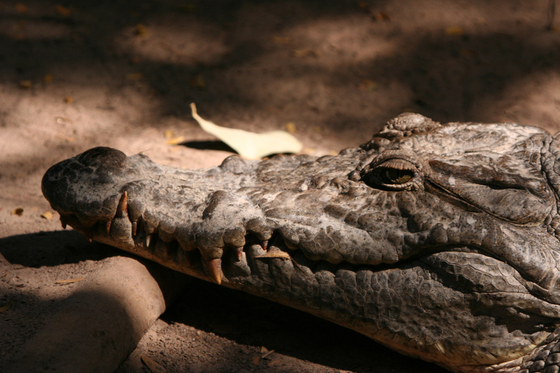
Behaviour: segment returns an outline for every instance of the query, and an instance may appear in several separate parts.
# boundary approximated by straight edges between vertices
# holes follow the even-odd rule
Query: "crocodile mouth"
[[[441,281],[448,283],[458,282],[459,276],[455,273],[449,273],[448,255],[452,253],[460,256],[451,260],[469,262],[465,256],[486,258],[484,263],[479,262],[481,267],[493,267],[498,260],[479,248],[468,245],[447,245],[439,247],[432,247],[423,252],[392,263],[364,264],[341,261],[334,263],[326,260],[309,257],[308,253],[282,234],[279,229],[261,228],[253,231],[245,224],[246,232],[242,240],[237,239],[238,245],[227,244],[223,247],[211,250],[193,244],[194,239],[185,245],[184,233],[180,239],[173,228],[141,215],[134,221],[128,211],[129,198],[126,190],[121,196],[112,220],[100,220],[85,218],[78,214],[61,212],[61,222],[64,229],[68,224],[86,237],[90,242],[94,240],[111,245],[153,261],[175,270],[212,282],[229,286],[249,276],[266,277],[270,275],[269,270],[284,271],[285,276],[294,271],[305,277],[317,277],[318,272],[325,271],[335,274],[341,269],[356,273],[360,271],[378,272],[410,266],[421,262],[433,273],[437,273]],[[500,261],[526,289],[527,284],[514,268]],[[485,292],[486,290],[478,288],[476,283],[470,283],[471,290]],[[498,287],[490,290],[495,295],[503,290]],[[469,280],[462,278],[464,287]]]
[[[288,240],[277,230],[269,230],[268,233],[248,231],[244,237],[244,244],[240,246],[226,246],[220,249],[221,257],[215,257],[203,248],[183,244],[174,234],[169,232],[169,227],[163,228],[158,224],[154,224],[142,216],[136,221],[129,220],[130,215],[126,210],[128,196],[125,191],[113,219],[108,221],[85,218],[73,213],[60,213],[62,228],[70,226],[85,236],[90,242],[95,241],[111,245],[161,264],[170,268],[204,280],[227,286],[234,279],[263,274],[262,264],[278,259],[291,269],[299,271],[302,275],[313,276],[317,271],[326,270],[334,274],[341,268],[357,272],[359,268],[368,267],[373,271],[373,265],[358,265],[347,262],[331,263],[325,260],[315,260],[308,258],[302,250]]]

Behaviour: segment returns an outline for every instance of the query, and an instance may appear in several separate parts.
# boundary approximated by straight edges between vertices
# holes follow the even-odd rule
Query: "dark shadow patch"
[[[178,144],[193,149],[203,150],[207,150],[224,151],[233,153],[238,154],[235,150],[225,143],[221,141],[217,140],[204,140],[200,141],[188,141]]]

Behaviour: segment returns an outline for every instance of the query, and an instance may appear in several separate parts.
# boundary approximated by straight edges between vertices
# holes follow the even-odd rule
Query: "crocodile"
[[[308,312],[363,334],[403,354],[427,360],[455,372],[559,372],[560,362],[560,139],[539,128],[512,123],[439,123],[419,114],[405,113],[389,121],[370,141],[358,147],[345,149],[335,156],[279,155],[261,161],[246,161],[233,154],[216,167],[194,170],[158,165],[142,154],[127,156],[119,150],[99,146],[52,166],[42,179],[42,192],[59,215],[64,228],[68,224],[91,240],[102,242],[160,263],[172,269],[231,288],[238,289]]]

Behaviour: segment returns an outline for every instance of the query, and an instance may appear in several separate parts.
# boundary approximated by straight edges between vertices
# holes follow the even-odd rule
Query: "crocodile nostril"
[[[81,163],[82,165],[97,168],[104,168],[115,169],[122,168],[126,162],[127,156],[122,151],[115,149],[107,147],[97,147],[87,151],[83,153],[77,157],[77,161]]]

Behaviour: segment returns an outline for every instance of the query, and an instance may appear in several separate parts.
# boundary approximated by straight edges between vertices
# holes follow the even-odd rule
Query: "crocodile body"
[[[388,122],[382,131],[361,147],[345,149],[336,156],[277,156],[267,160],[247,162],[234,155],[217,167],[199,170],[185,170],[157,165],[142,154],[129,157],[114,148],[95,148],[51,167],[42,180],[43,193],[60,216],[64,227],[67,223],[87,237],[132,252],[179,271],[288,305],[348,327],[404,354],[430,361],[456,372],[559,372],[560,362],[560,222],[558,212],[560,184],[560,141],[538,128],[514,124],[438,123],[417,114],[404,114]]]

